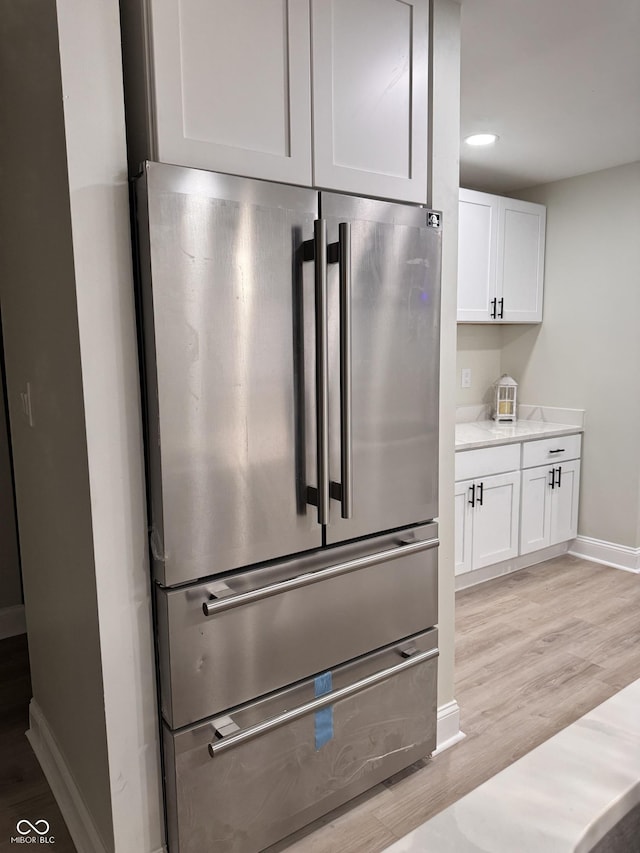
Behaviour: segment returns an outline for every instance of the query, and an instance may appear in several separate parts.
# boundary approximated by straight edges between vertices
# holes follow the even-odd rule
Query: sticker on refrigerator
[[[441,224],[441,214],[437,212],[430,211],[427,216],[427,226],[432,227],[439,228]]]
[[[314,713],[315,721],[315,749],[319,750],[333,738],[333,706],[329,706]],[[314,680],[314,690],[316,698],[327,694],[332,691],[332,672],[325,672],[318,676]]]

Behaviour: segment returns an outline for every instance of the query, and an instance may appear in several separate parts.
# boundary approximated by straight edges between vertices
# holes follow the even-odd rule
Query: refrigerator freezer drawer
[[[431,627],[437,622],[437,538],[420,538],[438,528],[433,524],[403,536],[399,533],[321,554],[323,568],[309,569],[310,557],[276,565],[182,589],[157,591],[157,604],[163,718],[174,728],[181,727],[245,702]]]
[[[436,739],[437,633],[435,629],[323,674],[322,687],[331,690],[327,695],[318,690],[319,679],[309,679],[275,695],[177,733],[164,729],[165,766],[167,770],[167,812],[171,853],[256,853],[433,751]]]

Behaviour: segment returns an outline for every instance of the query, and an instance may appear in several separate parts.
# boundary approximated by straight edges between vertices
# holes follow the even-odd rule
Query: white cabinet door
[[[496,260],[498,221],[498,197],[484,193],[464,189],[460,189],[459,198],[458,286],[458,296],[457,317],[458,321],[475,322],[493,322],[496,309]]]
[[[544,206],[514,199],[500,198],[499,206],[497,251],[496,290],[498,301],[498,319],[507,322],[542,322],[542,311],[546,210]]]
[[[314,182],[316,186],[367,195],[426,203],[427,194],[428,0],[312,0],[312,52],[313,72]]]
[[[520,532],[520,554],[525,554],[549,546],[551,542],[551,518],[552,498],[551,481],[555,470],[547,465],[522,471],[522,490]]]
[[[149,75],[155,123],[155,159],[165,162],[286,182],[311,185],[310,25],[308,0],[146,0],[151,14]]]
[[[552,502],[550,544],[560,543],[574,538],[577,534],[580,464],[579,460],[565,462],[555,468],[556,473],[555,478],[556,485],[552,493]]]
[[[552,466],[543,466],[522,471],[522,491],[520,532],[520,553],[525,554],[552,545],[570,540],[577,535],[580,464],[579,459]]]
[[[520,471],[488,477],[476,482],[474,515],[473,520],[473,537],[472,560],[473,568],[478,569],[517,556],[518,552],[518,533],[520,494]]]
[[[472,571],[472,540],[473,510],[470,502],[471,494],[472,480],[455,483],[455,575]]]

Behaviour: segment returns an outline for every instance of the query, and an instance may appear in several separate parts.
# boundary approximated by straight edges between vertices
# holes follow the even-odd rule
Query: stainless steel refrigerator
[[[437,647],[437,531],[440,215],[424,208],[311,190],[148,162],[135,190],[140,268],[147,434],[147,459],[169,846],[171,853],[246,853],[262,849],[426,755],[435,747]]]

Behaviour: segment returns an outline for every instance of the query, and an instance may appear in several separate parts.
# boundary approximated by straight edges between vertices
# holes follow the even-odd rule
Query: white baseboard
[[[640,548],[634,548],[606,541],[584,536],[579,536],[570,543],[569,553],[578,557],[634,573],[640,573]]]
[[[0,608],[0,640],[26,633],[26,625],[24,605],[17,605],[12,607]]]
[[[454,745],[463,739],[465,735],[460,729],[460,710],[457,701],[453,700],[438,708],[437,717],[437,747],[433,754],[434,756],[440,753]]]
[[[30,727],[26,734],[48,782],[54,797],[59,807],[78,853],[109,853],[101,839],[81,794],[74,780],[49,726],[38,704],[32,698],[29,708]],[[55,826],[50,829],[55,836]]]
[[[494,564],[472,571],[457,575],[455,579],[455,590],[459,591],[483,582],[494,579],[521,569],[530,567],[539,563],[562,555],[568,552],[569,542],[559,544]]]

